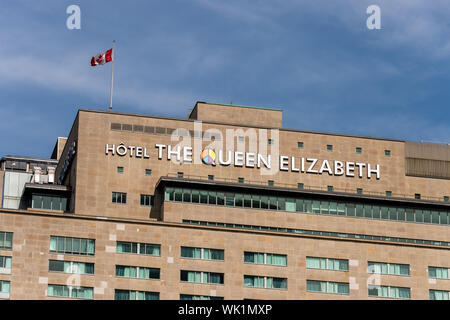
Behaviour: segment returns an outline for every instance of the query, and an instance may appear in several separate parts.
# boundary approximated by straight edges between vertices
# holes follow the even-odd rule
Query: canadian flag
[[[103,53],[100,53],[93,57],[92,56],[91,62],[91,66],[103,65],[104,64],[113,60],[112,55],[113,50],[112,48],[107,51]]]

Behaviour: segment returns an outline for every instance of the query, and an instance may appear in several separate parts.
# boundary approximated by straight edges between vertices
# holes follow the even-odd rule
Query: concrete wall
[[[217,295],[230,299],[368,299],[367,284],[377,280],[382,285],[411,287],[411,299],[428,299],[429,289],[450,290],[447,280],[429,280],[427,271],[428,265],[450,267],[450,251],[409,245],[379,244],[354,240],[339,241],[296,235],[277,235],[273,233],[260,231],[238,231],[219,228],[180,225],[160,222],[137,222],[80,217],[76,218],[66,216],[2,210],[0,217],[1,230],[14,232],[13,251],[0,250],[0,255],[12,256],[12,275],[0,274],[0,279],[11,281],[11,299],[46,299],[47,284],[77,284],[95,288],[94,299],[114,299],[114,289],[127,289],[160,292],[160,299],[179,299],[179,294]],[[48,253],[51,234],[96,239],[95,257],[87,257],[67,254],[63,255]],[[48,272],[49,259],[57,259],[95,263],[95,276],[87,275],[75,276],[71,274]],[[115,277],[116,264],[161,268],[161,280],[126,279]],[[161,244],[161,257],[116,253],[116,241],[131,241]],[[225,285],[218,285],[185,283],[180,281],[180,270],[189,270],[219,272],[225,274]],[[306,279],[351,283],[350,295],[324,294],[306,292]],[[221,262],[179,258],[181,245],[225,250],[225,261]],[[243,287],[243,275],[255,275],[288,278],[288,290],[249,288]],[[243,262],[243,251],[287,254],[287,267],[247,264]],[[410,276],[381,275],[376,278],[367,272],[367,261],[410,264]],[[306,256],[350,259],[349,271],[312,270],[306,268]]]

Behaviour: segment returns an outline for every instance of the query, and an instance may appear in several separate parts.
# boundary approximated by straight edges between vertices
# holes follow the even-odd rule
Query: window
[[[55,260],[49,260],[49,271],[52,272],[59,272],[75,274],[90,274],[90,275],[94,274],[94,263],[75,262]]]
[[[282,278],[270,277],[262,276],[244,275],[244,286],[247,287],[263,288],[280,289],[287,289],[287,280],[286,278]]]
[[[403,299],[410,299],[410,288],[399,287],[383,286],[372,285],[368,285],[368,295],[374,297],[396,298]]]
[[[117,173],[123,174],[122,173],[124,172],[124,168],[120,166],[118,166],[117,169]]]
[[[304,143],[302,142],[298,142],[297,145],[298,148],[303,148],[304,147]]]
[[[116,276],[119,277],[131,278],[144,279],[152,279],[159,280],[160,278],[160,269],[158,268],[141,267],[133,266],[128,266],[116,265]]]
[[[435,267],[428,267],[428,274],[429,278],[440,279],[450,279],[450,270],[449,268]]]
[[[274,181],[272,180],[268,180],[268,186],[274,186]]]
[[[178,178],[182,179],[184,176],[183,172],[178,172],[177,175]]]
[[[10,281],[0,280],[0,299],[9,299],[10,295]]]
[[[429,299],[432,300],[450,300],[449,295],[450,292],[449,291],[433,290],[429,290]]]
[[[268,139],[268,145],[273,145],[274,143],[273,139]]]
[[[112,192],[112,203],[125,204],[126,204],[127,193],[116,192]]]
[[[116,300],[159,300],[160,296],[159,292],[148,292],[144,291],[126,290],[115,289],[115,293],[114,298]]]
[[[348,295],[349,293],[349,283],[329,282],[325,281],[307,280],[307,291],[310,292],[326,293],[339,294],[343,294]]]
[[[333,149],[333,145],[327,145],[326,147],[327,151],[332,151]]]
[[[357,188],[357,193],[358,195],[362,195],[363,193],[363,189],[361,188]]]
[[[248,252],[244,252],[244,263],[262,264],[278,266],[287,266],[287,255],[281,254],[266,253]]]
[[[245,137],[243,136],[239,136],[238,139],[239,144],[240,143],[244,143],[245,141]]]
[[[392,192],[390,191],[386,191],[386,195],[385,193],[386,197],[391,197],[392,196]]]
[[[361,154],[362,152],[362,148],[360,147],[356,147],[355,151],[357,154]]]
[[[48,284],[47,296],[52,297],[60,297],[86,299],[93,299],[93,288],[91,287],[74,287],[62,285]]]
[[[32,208],[43,209],[53,210],[66,211],[67,209],[67,198],[65,198],[57,196],[50,196],[33,194],[32,197]]]
[[[10,274],[11,272],[11,266],[12,258],[8,256],[0,256],[0,274]]]
[[[297,194],[294,198],[273,196],[253,193],[248,194],[229,192],[221,192],[183,188],[165,188],[165,201],[179,201],[195,203],[244,208],[251,208],[267,210],[276,210],[289,212],[308,213],[354,217],[369,219],[376,219],[396,221],[403,221],[444,225],[450,224],[449,216],[449,212],[443,210],[437,211],[423,210],[408,208],[406,202],[404,207],[390,206],[380,206],[375,203],[356,202],[346,201],[339,202],[335,201],[324,201],[327,199],[308,198],[308,195]],[[327,189],[334,193],[334,187]],[[362,189],[358,189],[358,193],[362,195]],[[300,183],[298,187],[303,187]]]
[[[145,175],[147,176],[151,176],[152,172],[152,170],[150,169],[145,169]]]
[[[449,196],[444,196],[443,198],[444,202],[449,202]]]
[[[243,177],[239,177],[238,179],[238,183],[244,183],[244,178]]]
[[[210,284],[224,284],[224,274],[222,273],[205,272],[197,271],[191,271],[181,270],[180,273],[180,279],[181,281],[197,283]]]
[[[391,151],[389,150],[385,150],[385,156],[390,156],[391,155]]]
[[[140,243],[130,242],[117,241],[116,244],[116,252],[119,253],[128,253],[145,255],[160,256],[161,249],[159,244]]]
[[[154,197],[151,195],[147,195],[141,194],[140,197],[140,205],[143,206],[153,206],[154,204]]]
[[[0,249],[8,250],[12,249],[13,237],[13,233],[11,232],[6,232],[0,231]]]
[[[95,253],[95,240],[93,239],[74,238],[68,237],[54,236],[50,236],[50,253],[58,253],[80,255],[89,255],[93,256]]]
[[[415,199],[421,199],[421,194],[416,193],[415,195]]]
[[[180,294],[180,300],[224,300],[224,298],[223,297],[209,296],[194,295],[184,294]]]
[[[333,186],[327,186],[327,191],[329,192],[333,192],[334,188]]]
[[[213,181],[214,179],[214,175],[208,175],[208,180]]]
[[[181,250],[181,257],[184,258],[200,259],[205,260],[215,260],[224,261],[224,250],[220,249],[197,248],[191,247],[183,247],[182,245]]]
[[[298,183],[297,186],[298,189],[304,189],[304,184],[302,183]]]
[[[319,258],[321,257],[306,257],[306,266],[307,268],[316,269],[328,270],[343,271],[348,271],[349,269],[349,260],[345,259]]]
[[[410,274],[410,266],[407,264],[382,263],[380,262],[370,262],[369,260],[368,265],[368,273],[382,274],[397,275],[409,276]]]

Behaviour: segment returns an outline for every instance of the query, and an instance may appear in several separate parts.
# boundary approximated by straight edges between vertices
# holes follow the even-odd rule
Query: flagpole
[[[114,59],[115,51],[115,45],[116,41],[114,39],[113,42],[112,59],[112,66],[111,79],[110,96],[110,101],[109,110],[111,113],[112,109],[112,102],[113,90],[114,72],[114,63],[115,57]]]

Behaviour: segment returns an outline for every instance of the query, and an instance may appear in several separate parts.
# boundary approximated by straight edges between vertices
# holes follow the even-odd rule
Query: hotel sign
[[[272,169],[273,165],[278,166],[279,171],[286,171],[313,174],[327,174],[331,176],[362,177],[380,179],[380,165],[360,162],[321,159],[309,157],[290,156],[282,155],[278,156],[274,160],[271,154],[264,154],[249,152],[216,150],[210,149],[204,149],[201,154],[201,163],[213,166],[230,166],[262,169],[261,168]],[[172,147],[171,145],[159,144],[155,144],[158,160],[164,159],[186,163],[193,163],[193,148],[189,146],[179,147],[181,146]],[[127,156],[144,159],[150,158],[146,147],[136,146],[126,146],[122,142],[118,145],[112,144],[106,144],[105,151],[105,155],[117,155],[121,157]]]

